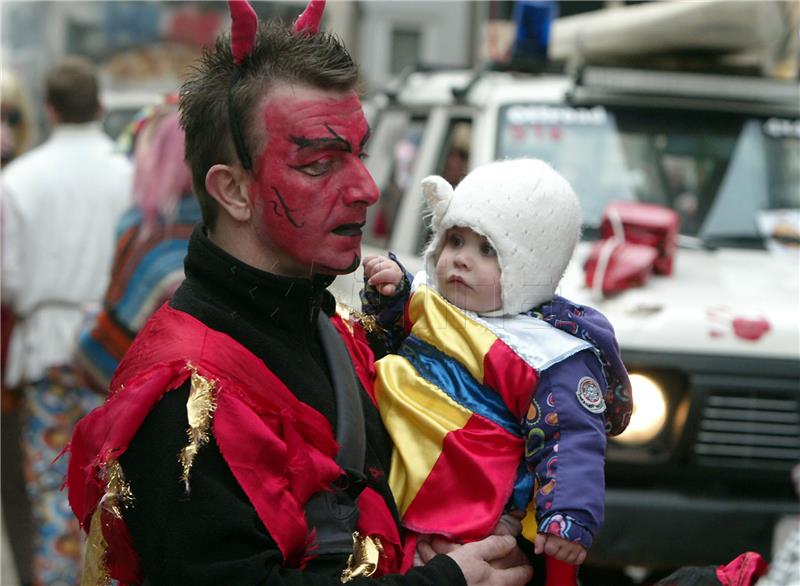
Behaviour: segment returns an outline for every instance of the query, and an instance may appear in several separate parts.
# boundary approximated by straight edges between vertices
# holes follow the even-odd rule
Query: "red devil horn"
[[[255,40],[258,24],[258,18],[252,7],[247,0],[228,0],[229,9],[231,14],[232,21],[231,32],[231,47],[235,64],[239,65],[247,56],[251,54],[255,44]]]
[[[310,0],[307,6],[301,15],[297,19],[294,24],[294,31],[300,33],[310,36],[318,32],[322,16],[325,6],[326,0]]]

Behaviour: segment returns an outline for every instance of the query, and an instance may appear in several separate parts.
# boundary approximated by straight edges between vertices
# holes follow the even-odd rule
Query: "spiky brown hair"
[[[257,160],[265,142],[257,108],[273,85],[278,82],[302,84],[325,90],[346,91],[356,89],[359,77],[358,68],[340,39],[328,33],[321,32],[310,36],[296,33],[282,21],[260,23],[253,52],[241,63],[241,78],[231,91],[237,68],[234,62],[228,34],[220,36],[214,45],[206,48],[197,64],[193,66],[180,91],[180,116],[186,139],[186,159],[192,171],[193,187],[200,204],[205,224],[213,230],[217,216],[217,203],[204,187],[207,171],[215,164],[234,164],[238,159],[232,136],[229,119],[228,100],[231,94],[235,112],[242,130],[247,151]]]

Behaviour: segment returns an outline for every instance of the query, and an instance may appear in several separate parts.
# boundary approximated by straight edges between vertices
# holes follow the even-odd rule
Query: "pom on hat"
[[[422,188],[428,207],[431,211],[433,216],[433,225],[435,226],[440,223],[446,212],[454,193],[451,185],[446,180],[439,176],[429,176],[422,180]]]

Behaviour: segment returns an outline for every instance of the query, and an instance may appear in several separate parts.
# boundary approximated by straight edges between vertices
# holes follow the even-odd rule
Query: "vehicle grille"
[[[800,400],[787,396],[770,397],[713,393],[706,395],[694,448],[694,454],[700,464],[745,467],[751,466],[788,467],[800,462]]]

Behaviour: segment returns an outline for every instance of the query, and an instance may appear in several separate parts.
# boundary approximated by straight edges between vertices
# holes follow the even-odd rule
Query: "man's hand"
[[[363,260],[364,271],[368,284],[375,286],[381,295],[391,296],[395,293],[399,284],[403,277],[403,273],[399,266],[392,260],[384,256],[366,256]]]
[[[418,549],[423,561],[427,562],[438,553],[445,553],[455,560],[464,575],[466,582],[469,586],[523,586],[533,577],[533,570],[521,552],[516,546],[516,540],[510,536],[490,536],[481,541],[460,545],[435,538],[430,542],[419,542]]]
[[[534,553],[538,555],[543,553],[553,557],[558,560],[575,565],[581,565],[585,560],[587,555],[587,551],[582,545],[564,539],[551,534],[538,533],[534,542]]]

